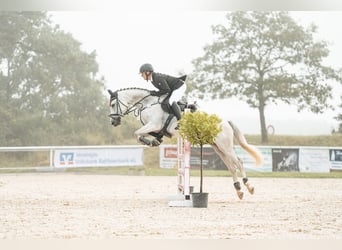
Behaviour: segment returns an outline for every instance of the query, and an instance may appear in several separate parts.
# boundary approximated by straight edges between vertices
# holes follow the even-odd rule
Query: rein
[[[124,104],[123,102],[119,101],[120,103],[121,104],[127,108],[127,110],[121,115],[124,116],[132,112],[134,112],[134,114],[136,117],[140,115],[142,111],[149,107],[147,106],[144,107],[144,106],[141,102],[147,98],[148,97],[152,95],[148,94],[149,95],[145,96],[139,100],[129,107],[129,106]],[[158,102],[153,104],[151,104],[151,106],[159,103],[159,99],[158,98]],[[140,108],[136,107],[138,106],[142,106]]]
[[[134,112],[134,116],[137,117],[140,115],[140,120],[142,123],[141,118],[141,112],[148,108],[150,106],[152,106],[157,104],[161,104],[160,99],[160,97],[159,97],[157,102],[149,105],[145,106],[141,102],[152,95],[150,93],[137,101],[132,105],[131,106],[127,105],[120,100],[119,99],[118,94],[116,91],[115,95],[111,96],[110,102],[112,102],[115,98],[116,102],[116,106],[117,110],[115,111],[118,113],[109,115],[112,116],[118,116],[122,117],[129,114],[130,113]],[[125,107],[126,109],[125,113],[124,111],[123,113],[122,110],[121,105]],[[136,106],[140,106],[139,108]]]

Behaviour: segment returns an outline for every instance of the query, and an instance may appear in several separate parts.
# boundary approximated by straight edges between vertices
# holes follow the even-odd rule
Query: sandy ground
[[[197,238],[208,239],[342,239],[342,179],[287,179],[251,178],[250,182],[255,186],[256,192],[251,196],[246,190],[244,200],[237,199],[230,177],[205,177],[204,182],[204,191],[209,192],[209,208],[169,207],[167,197],[177,193],[175,177],[120,176],[64,173],[38,173],[34,174],[0,174],[0,239],[123,239],[127,238],[142,239],[193,239]],[[198,178],[193,177],[190,183],[198,190]]]

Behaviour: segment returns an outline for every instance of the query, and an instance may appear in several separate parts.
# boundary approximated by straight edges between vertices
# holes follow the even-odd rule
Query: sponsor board
[[[342,148],[314,147],[284,147],[262,146],[255,146],[259,150],[263,157],[264,161],[262,166],[256,166],[252,157],[239,146],[235,146],[234,149],[238,157],[243,161],[246,171],[265,172],[328,172],[332,170],[342,170]],[[162,145],[160,148],[160,168],[174,168],[177,163],[177,149],[176,145]],[[203,149],[203,163],[204,169],[210,169],[223,170],[227,169],[223,162],[216,153],[210,146],[205,146]],[[190,165],[192,169],[196,169],[200,167],[200,151],[199,147],[192,147],[191,152]]]
[[[139,166],[143,165],[143,148],[116,148],[114,149],[77,149],[59,150],[55,150],[54,155],[54,166],[57,167],[67,168],[68,167],[96,167],[119,166]]]

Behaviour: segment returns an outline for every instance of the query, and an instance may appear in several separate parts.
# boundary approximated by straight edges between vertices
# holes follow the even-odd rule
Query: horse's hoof
[[[249,192],[249,193],[253,195],[255,190],[254,191],[254,187],[249,185],[249,183],[244,184],[246,185],[247,189]]]
[[[255,190],[254,187],[249,187],[247,188],[249,192],[249,193],[253,195]]]
[[[244,193],[241,191],[237,191],[237,194],[240,200],[244,199],[243,198]]]
[[[151,143],[151,144],[152,147],[156,147],[160,145],[160,142],[157,140],[153,139]]]
[[[142,144],[150,146],[151,145],[151,141],[143,137],[139,137],[139,140]]]

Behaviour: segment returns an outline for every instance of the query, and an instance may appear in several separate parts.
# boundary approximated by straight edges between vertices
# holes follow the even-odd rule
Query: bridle
[[[110,106],[111,106],[113,101],[115,101],[116,112],[114,113],[109,114],[110,119],[111,118],[122,117],[129,114],[130,113],[134,112],[134,116],[136,117],[141,116],[141,112],[150,106],[144,106],[143,101],[144,100],[150,96],[152,94],[148,94],[137,101],[131,105],[127,105],[119,99],[118,92],[119,91],[115,91],[110,93],[111,97],[110,98]],[[149,105],[152,106],[158,104],[160,104],[159,97],[156,103]],[[122,105],[126,110],[124,113],[122,110]]]
[[[119,100],[118,96],[118,92],[116,90],[115,92],[111,92],[110,95],[111,95],[110,97],[110,101],[109,105],[112,106],[112,103],[115,99],[116,101],[116,106],[115,104],[116,109],[116,113],[113,113],[109,114],[109,117],[112,118],[119,117],[123,117],[125,114],[122,113],[121,104],[126,107],[127,107],[126,105]]]

